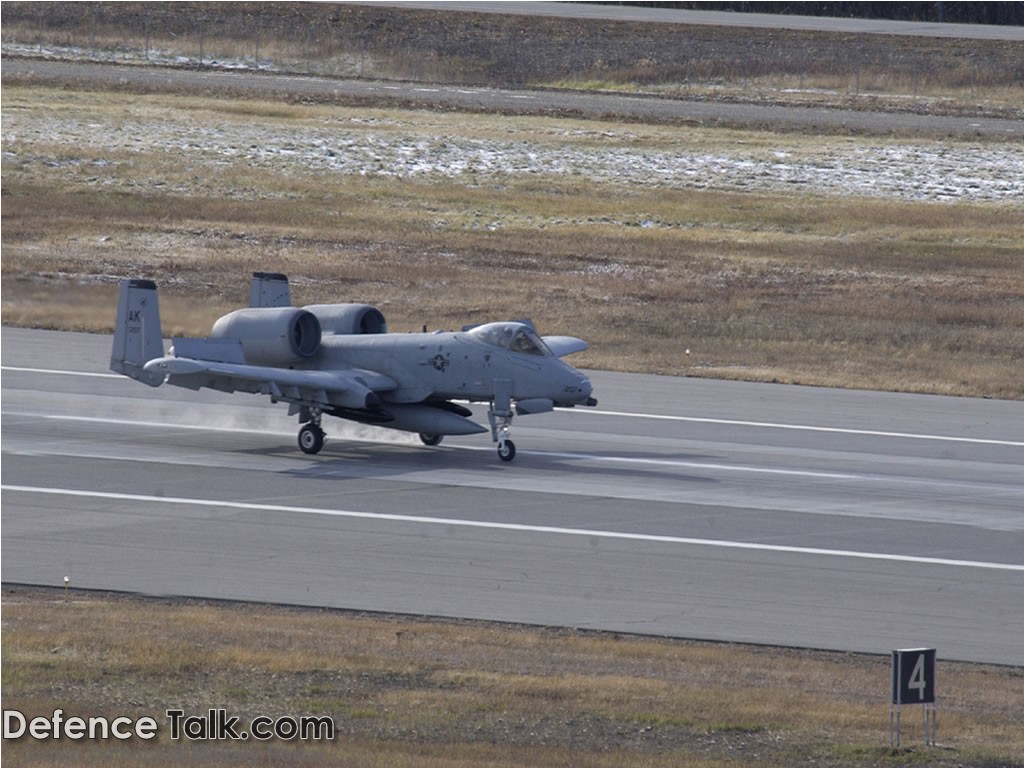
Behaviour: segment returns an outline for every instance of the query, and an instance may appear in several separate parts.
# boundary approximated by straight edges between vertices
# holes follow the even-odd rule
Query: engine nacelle
[[[341,335],[352,334],[380,334],[387,333],[387,324],[384,316],[379,309],[367,304],[322,304],[305,306],[304,309],[312,313],[317,317],[324,332]]]
[[[257,365],[283,366],[309,359],[317,353],[321,340],[321,326],[317,317],[309,311],[291,307],[240,309],[223,316],[215,322],[210,337],[240,340],[247,363]]]

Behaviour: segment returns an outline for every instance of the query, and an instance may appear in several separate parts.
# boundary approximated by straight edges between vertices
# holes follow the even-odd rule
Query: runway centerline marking
[[[530,454],[570,459],[670,467],[704,470],[708,471],[747,472],[763,474],[845,480],[860,480],[862,476],[854,474],[808,470],[785,469],[686,461],[674,459],[658,459],[647,457],[639,458],[633,457],[536,450],[529,450]]]
[[[11,492],[159,504],[185,505],[249,511],[309,514],[387,522],[394,522],[433,526],[457,527],[590,538],[672,544],[767,552],[822,556],[915,564],[950,566],[1024,573],[1024,565],[856,551],[683,537],[663,535],[472,520],[320,508],[180,497],[171,497],[3,484],[0,489]]]
[[[582,408],[560,409],[558,413],[581,414],[593,416],[608,416],[637,419],[712,424],[727,426],[738,426],[759,428],[875,437],[894,438],[1015,447],[1024,447],[1024,441],[1016,441],[997,439],[887,431],[791,424],[706,417],[699,417],[601,410]],[[100,373],[23,367],[3,366],[2,370],[6,371],[116,379],[131,381],[128,377],[113,373]]]
[[[1015,447],[1024,447],[1024,442],[994,439],[871,430],[849,428],[802,425],[702,417],[695,417],[584,409],[573,409],[567,412],[599,416],[613,416],[652,420],[673,421],[787,430],[845,434],[876,437],[898,438],[1006,446]]]

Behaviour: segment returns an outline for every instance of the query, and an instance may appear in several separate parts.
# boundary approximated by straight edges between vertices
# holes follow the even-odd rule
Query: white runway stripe
[[[895,554],[864,552],[722,540],[681,537],[651,534],[469,520],[465,519],[378,513],[310,507],[178,497],[166,497],[4,484],[0,488],[7,492],[52,495],[144,503],[182,505],[250,511],[310,514],[390,522],[506,531],[696,546],[894,562],[912,564],[948,566],[1016,572],[1024,572],[1024,565],[973,561]]]
[[[837,434],[947,442],[1015,447],[1024,447],[1024,441],[1017,441],[944,435],[870,430],[859,429],[738,420],[705,417],[683,416],[600,410],[581,407],[570,409],[560,409],[558,413],[578,414],[627,418],[750,427],[781,430],[802,431]],[[40,369],[21,367],[3,366],[2,370],[18,372],[117,379],[130,382],[132,380],[119,374],[81,372],[51,369]]]

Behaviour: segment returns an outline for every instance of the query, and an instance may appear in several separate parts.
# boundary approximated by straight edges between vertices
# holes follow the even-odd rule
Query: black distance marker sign
[[[906,649],[892,651],[892,704],[935,704],[935,667],[936,653],[935,649]]]

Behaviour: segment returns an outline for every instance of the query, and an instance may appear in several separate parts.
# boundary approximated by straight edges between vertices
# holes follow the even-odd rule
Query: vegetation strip
[[[1019,668],[939,662],[939,748],[923,748],[920,720],[904,711],[903,751],[888,750],[889,657],[756,647],[464,621],[427,620],[275,606],[157,598],[5,585],[3,591],[3,706],[31,716],[51,715],[55,706],[77,715],[153,717],[161,727],[156,738],[144,744],[16,741],[4,743],[4,756],[15,763],[97,765],[227,765],[278,764],[422,767],[478,765],[716,766],[820,764],[839,768],[875,765],[926,765],[940,768],[1024,765],[1024,735],[1018,726],[1024,695]],[[172,742],[164,712],[170,708],[191,717],[222,709],[244,729],[256,718],[331,717],[336,730],[332,741]]]
[[[117,278],[140,275],[158,280],[168,333],[205,336],[214,319],[245,300],[239,275],[266,268],[291,274],[298,303],[356,300],[381,306],[395,330],[455,327],[497,317],[531,317],[544,332],[572,332],[593,345],[576,360],[585,367],[684,375],[1008,398],[1024,398],[1019,368],[1024,320],[1024,270],[1020,269],[1024,228],[1019,202],[943,203],[821,195],[815,190],[648,189],[604,174],[497,173],[482,166],[452,176],[430,172],[396,177],[383,154],[380,167],[351,172],[331,166],[350,142],[372,145],[379,136],[389,158],[406,139],[413,156],[420,141],[436,147],[534,145],[547,151],[614,156],[621,148],[724,157],[738,150],[748,156],[819,159],[836,140],[718,129],[679,130],[615,122],[452,114],[184,96],[154,97],[4,85],[4,323],[109,332]],[[302,136],[336,137],[320,148],[324,162],[303,160],[315,147]],[[295,143],[263,147],[264,137],[291,134]],[[961,141],[930,145],[954,158]],[[35,128],[65,125],[74,114],[75,132]],[[229,138],[237,152],[211,151]],[[166,135],[170,126],[181,127],[174,142]],[[861,140],[843,138],[855,150]]]

